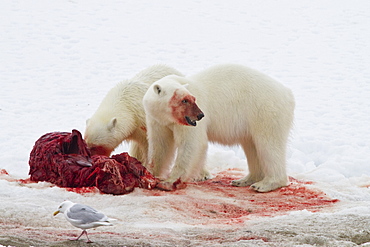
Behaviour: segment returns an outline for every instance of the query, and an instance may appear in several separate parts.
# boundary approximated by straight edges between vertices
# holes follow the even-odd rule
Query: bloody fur
[[[186,125],[190,125],[186,119],[187,116],[191,121],[193,121],[200,120],[199,116],[204,116],[203,112],[201,111],[195,102],[195,100],[196,100],[194,96],[188,95],[183,96],[179,94],[177,90],[176,90],[171,98],[169,102],[169,105],[171,109],[172,115],[178,122],[179,124]]]
[[[99,155],[108,156],[114,151],[112,150],[102,146],[93,146],[89,148],[91,155]]]

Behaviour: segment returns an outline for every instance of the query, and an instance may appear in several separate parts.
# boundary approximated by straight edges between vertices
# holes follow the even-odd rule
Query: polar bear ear
[[[116,126],[117,122],[117,117],[116,119],[115,117],[111,119],[108,125],[108,130],[110,131]]]
[[[180,84],[186,87],[189,85],[190,80],[183,77],[178,77],[178,79],[176,81]]]
[[[159,95],[161,94],[162,90],[160,86],[160,85],[156,84],[157,85],[154,85],[153,89],[154,87],[154,92]]]
[[[185,88],[188,88],[189,84],[187,83],[183,85]]]

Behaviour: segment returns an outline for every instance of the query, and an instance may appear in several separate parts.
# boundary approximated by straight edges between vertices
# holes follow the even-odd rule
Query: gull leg
[[[88,235],[86,230],[84,230],[85,234],[87,238],[86,244],[87,243],[93,243],[93,242],[89,240]]]
[[[76,238],[74,239],[70,239],[71,241],[75,241],[79,240],[82,235],[85,234],[86,234],[87,239],[87,243],[92,243],[92,241],[90,241],[88,237],[87,232],[86,230],[83,230],[81,234]]]

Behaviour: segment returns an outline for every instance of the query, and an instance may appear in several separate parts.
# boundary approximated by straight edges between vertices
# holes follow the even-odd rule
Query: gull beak
[[[53,214],[53,216],[55,216],[59,213],[60,213],[59,209],[57,212],[56,210]]]

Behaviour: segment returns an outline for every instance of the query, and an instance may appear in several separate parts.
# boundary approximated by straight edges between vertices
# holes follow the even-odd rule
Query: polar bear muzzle
[[[196,120],[192,120],[189,116],[185,116],[185,119],[188,124],[194,126],[196,126],[196,121],[197,121],[201,120],[204,116],[204,113],[202,112],[197,115],[197,119]]]
[[[104,155],[108,157],[110,156],[110,155],[113,151],[113,149],[109,149],[108,147],[100,146],[102,145],[97,145],[89,146],[89,144],[88,143],[88,147],[90,151],[91,155]]]

